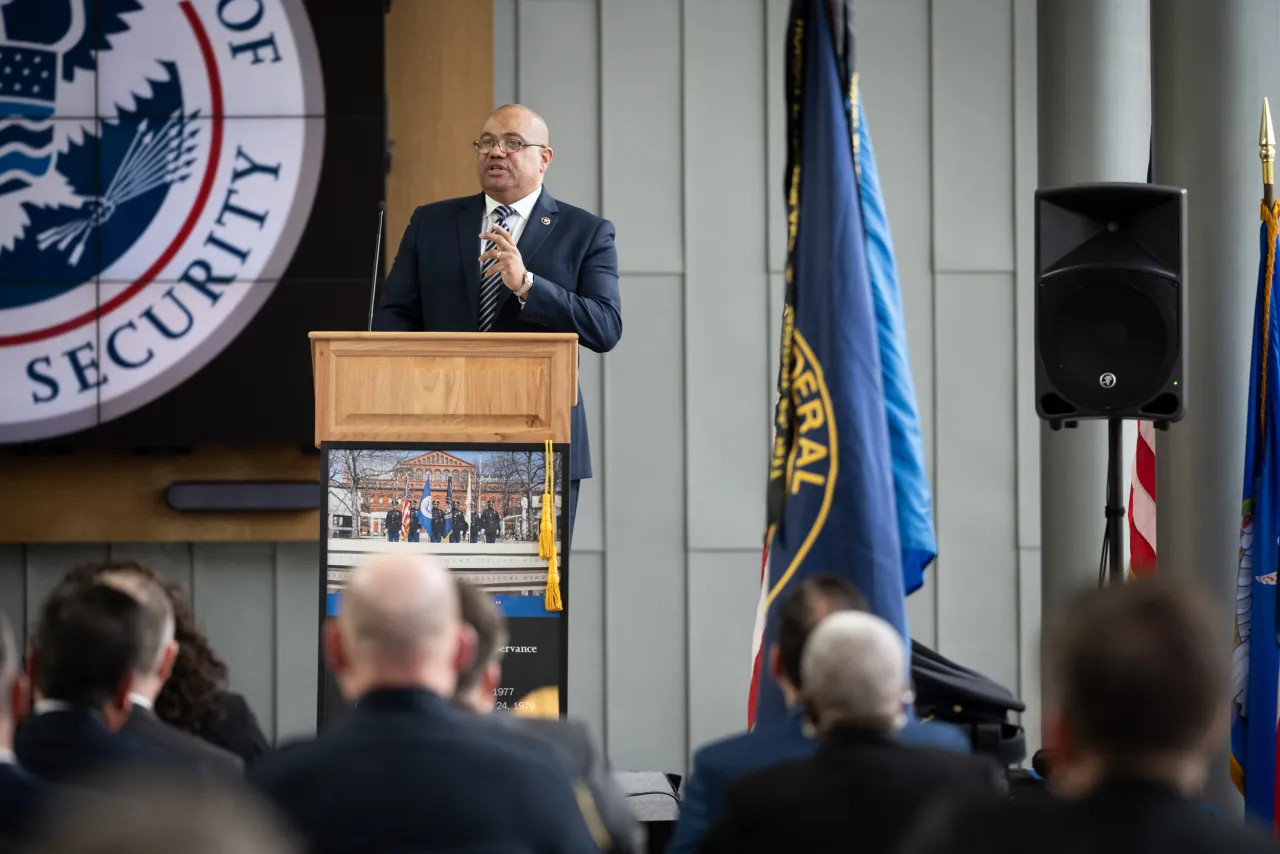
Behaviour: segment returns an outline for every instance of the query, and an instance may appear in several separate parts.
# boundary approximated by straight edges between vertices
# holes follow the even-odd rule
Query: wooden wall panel
[[[472,143],[493,107],[494,81],[494,3],[474,0],[403,0],[393,3],[386,19],[386,92],[388,107],[388,132],[392,147],[392,165],[387,181],[387,217],[388,265],[415,207],[428,202],[478,192]]]
[[[165,504],[166,487],[181,480],[278,480],[315,482],[319,491],[319,457],[295,447],[264,446],[255,448],[202,447],[185,456],[145,457],[126,451],[86,451],[59,457],[8,456],[2,461],[5,488],[0,491],[0,543],[44,543],[280,541],[315,540],[319,530],[319,512],[177,513]]]

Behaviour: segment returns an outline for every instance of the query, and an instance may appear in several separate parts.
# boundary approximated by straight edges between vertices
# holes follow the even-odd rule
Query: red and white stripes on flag
[[[1156,512],[1155,430],[1152,422],[1140,421],[1130,486],[1128,514],[1130,573],[1138,577],[1154,575],[1156,571]]]

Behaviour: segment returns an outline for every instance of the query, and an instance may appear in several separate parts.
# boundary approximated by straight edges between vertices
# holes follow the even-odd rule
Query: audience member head
[[[889,623],[867,612],[845,611],[828,615],[813,629],[804,648],[801,664],[802,684],[801,695],[809,715],[821,735],[837,727],[850,727],[888,734],[895,734],[906,721],[906,710],[911,701],[907,677],[907,655],[904,641]]]
[[[503,204],[511,204],[531,194],[542,185],[544,173],[553,159],[547,123],[528,107],[516,104],[507,104],[497,109],[484,124],[476,143],[492,145],[488,150],[477,150],[477,171],[481,187],[488,196]],[[529,145],[517,151],[506,151],[495,143],[499,141],[520,141]]]
[[[861,592],[846,580],[830,573],[818,573],[803,580],[783,603],[779,616],[777,641],[770,651],[769,665],[771,674],[780,687],[788,707],[795,706],[803,680],[801,669],[802,653],[810,634],[818,623],[831,612],[847,610],[867,611],[867,603]]]
[[[475,586],[457,580],[461,617],[464,624],[476,633],[476,650],[470,664],[460,672],[454,698],[460,704],[476,712],[487,713],[493,710],[495,689],[500,685],[502,651],[508,637],[505,621],[491,597]]]
[[[170,601],[173,610],[174,634],[177,650],[170,674],[153,703],[157,715],[170,724],[191,733],[199,733],[203,728],[220,720],[222,714],[221,699],[226,690],[228,673],[226,665],[213,650],[197,623],[187,595],[180,585],[168,580],[150,568],[132,561],[110,561],[84,565],[73,569],[60,583],[58,590],[68,590],[96,583],[99,578],[108,574],[128,574],[140,576],[161,587]]]
[[[142,605],[131,596],[114,587],[92,585],[49,600],[44,609],[35,644],[34,673],[37,690],[41,699],[61,701],[72,706],[100,713],[109,729],[116,730],[127,720],[132,704],[129,696],[135,685],[134,669],[146,640],[146,620]]]
[[[326,656],[345,698],[352,701],[376,688],[425,688],[445,697],[453,697],[458,675],[472,660],[476,636],[460,622],[457,590],[446,569],[433,556],[416,554],[380,554],[354,569],[343,593],[340,615],[326,626]]]
[[[119,570],[102,573],[98,579],[99,583],[119,590],[131,596],[142,606],[144,631],[139,660],[134,665],[135,683],[134,692],[153,704],[171,673],[179,648],[174,638],[175,632],[174,610],[170,599],[162,587],[139,573]]]
[[[131,776],[113,778],[112,797],[83,797],[80,793],[60,792],[52,800],[49,818],[37,833],[32,850],[47,854],[214,854],[301,854],[302,848],[296,838],[262,802],[245,790],[230,791],[205,785],[197,789],[173,779],[136,778]]]
[[[20,651],[6,615],[0,610],[0,748],[11,749],[13,732],[19,716],[26,707],[28,701],[27,682],[19,667]]]
[[[1045,738],[1055,755],[1054,776],[1076,781],[1075,788],[1091,786],[1108,777],[1137,777],[1169,784],[1190,795],[1201,786],[1211,757],[1225,732],[1229,715],[1229,662],[1221,642],[1226,627],[1218,625],[1203,593],[1163,580],[1144,580],[1088,591],[1074,602],[1047,637],[1045,647],[1045,679],[1050,712]]]

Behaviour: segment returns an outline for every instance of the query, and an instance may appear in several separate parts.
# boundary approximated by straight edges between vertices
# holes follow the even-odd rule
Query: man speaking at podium
[[[614,225],[606,220],[552,198],[542,179],[553,158],[547,125],[539,115],[520,105],[505,105],[492,114],[474,145],[481,194],[420,205],[412,215],[386,282],[373,324],[374,331],[577,333],[581,345],[601,354],[611,351],[622,335]],[[592,476],[585,411],[580,390],[572,414],[569,498],[569,532],[572,537],[580,480]]]

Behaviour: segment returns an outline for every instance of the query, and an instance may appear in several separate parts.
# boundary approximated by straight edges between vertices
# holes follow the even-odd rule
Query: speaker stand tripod
[[[1107,421],[1108,434],[1107,473],[1104,540],[1099,571],[1099,586],[1107,579],[1113,584],[1123,583],[1125,579],[1123,557],[1125,506],[1122,498],[1123,482],[1122,469],[1123,419],[1113,418]]]

